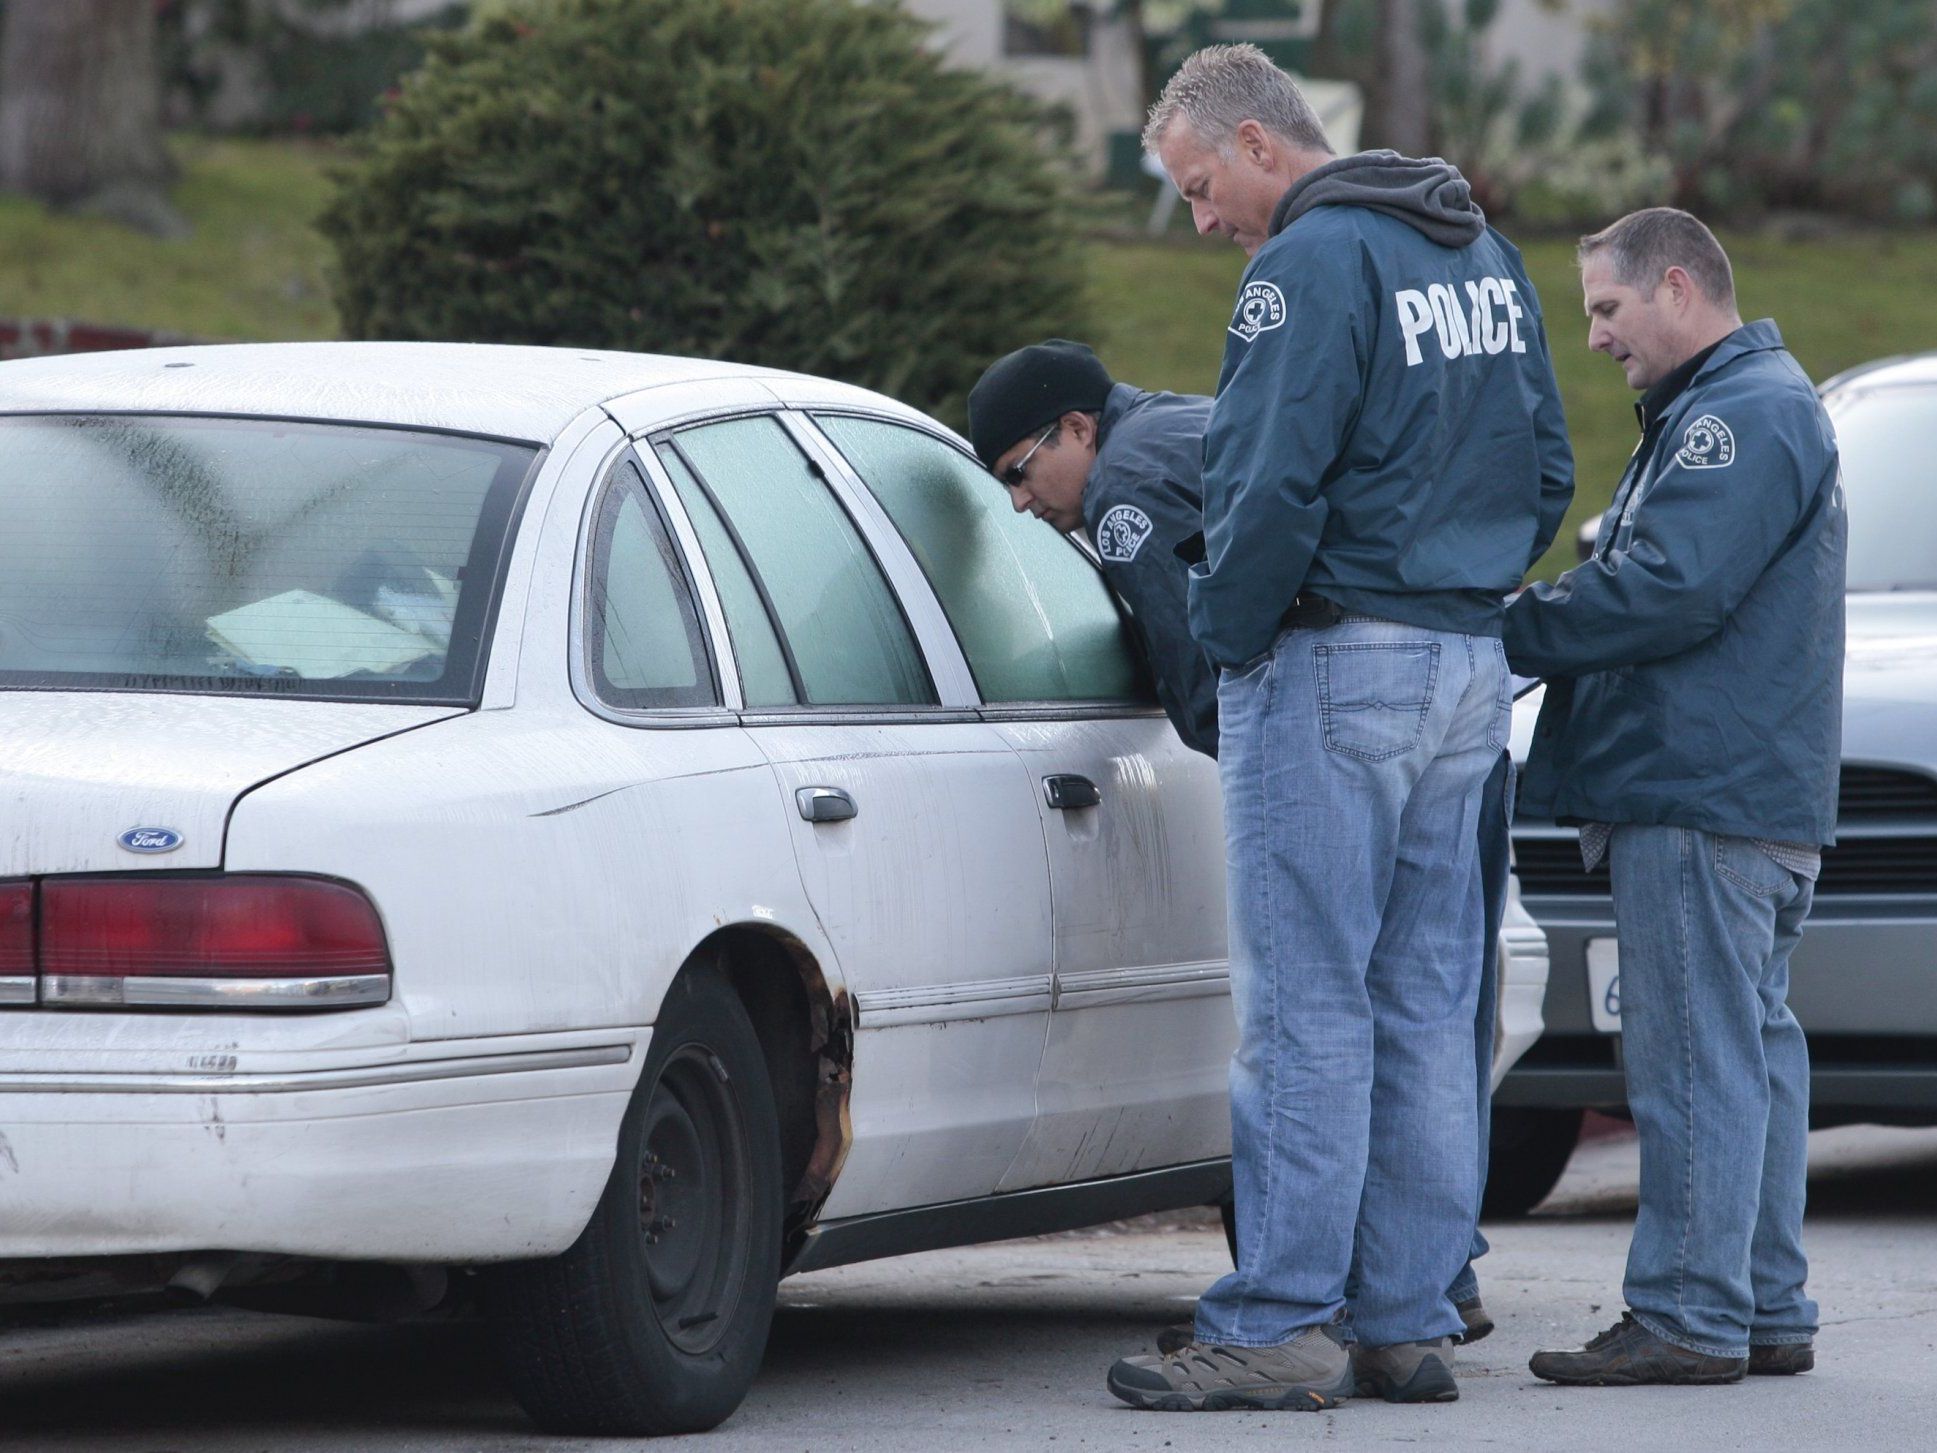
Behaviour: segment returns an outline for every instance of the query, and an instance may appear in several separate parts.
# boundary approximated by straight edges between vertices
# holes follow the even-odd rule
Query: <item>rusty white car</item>
[[[888,398],[804,376],[660,357],[482,346],[321,344],[158,350],[0,365],[0,1115],[0,1296],[15,1301],[150,1290],[263,1307],[382,1316],[475,1295],[514,1391],[546,1428],[639,1435],[710,1427],[738,1405],[757,1369],[781,1276],[867,1257],[1078,1225],[1228,1196],[1228,1004],[1221,821],[1214,764],[1185,750],[1159,711],[1119,606],[1078,547],[1022,517],[954,435]],[[1501,940],[1501,1068],[1538,1033],[1546,945],[1518,913]]]

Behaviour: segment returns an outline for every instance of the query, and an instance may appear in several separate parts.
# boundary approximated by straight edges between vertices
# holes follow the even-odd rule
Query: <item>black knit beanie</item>
[[[993,363],[975,384],[968,397],[969,439],[979,458],[992,469],[997,458],[1020,440],[1042,430],[1068,412],[1101,412],[1114,383],[1090,347],[1064,339],[1052,339],[1014,351]]]

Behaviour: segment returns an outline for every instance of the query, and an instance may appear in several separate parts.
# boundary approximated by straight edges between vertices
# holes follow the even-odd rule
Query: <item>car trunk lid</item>
[[[267,780],[346,750],[460,714],[464,708],[184,694],[0,691],[0,878],[76,873],[219,868],[229,810],[241,795]]]

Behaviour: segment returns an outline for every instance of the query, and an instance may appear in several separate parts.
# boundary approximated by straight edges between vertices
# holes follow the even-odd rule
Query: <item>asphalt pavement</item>
[[[1110,1360],[1148,1345],[1227,1264],[1221,1234],[1207,1217],[1160,1218],[1088,1233],[943,1252],[816,1273],[785,1282],[765,1370],[743,1410],[711,1436],[658,1443],[547,1438],[535,1432],[499,1384],[477,1329],[463,1324],[372,1328],[214,1309],[164,1313],[38,1312],[0,1322],[0,1448],[68,1453],[365,1453],[610,1449],[799,1450],[1175,1450],[1298,1446],[1722,1453],[1726,1450],[1926,1450],[1937,1440],[1937,1131],[1852,1127],[1814,1135],[1808,1248],[1824,1320],[1816,1373],[1718,1388],[1559,1389],[1532,1379],[1525,1360],[1538,1346],[1575,1345],[1619,1316],[1621,1268],[1634,1204],[1636,1157],[1631,1137],[1584,1144],[1549,1204],[1529,1220],[1489,1227],[1496,1249],[1482,1264],[1483,1289],[1501,1330],[1460,1357],[1460,1402],[1412,1409],[1356,1400],[1329,1414],[1149,1414],[1120,1407],[1102,1387]]]

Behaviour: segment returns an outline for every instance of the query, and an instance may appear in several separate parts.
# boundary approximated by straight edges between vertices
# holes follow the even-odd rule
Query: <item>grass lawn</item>
[[[1885,355],[1937,348],[1937,233],[1858,235],[1803,243],[1726,235],[1744,318],[1775,317],[1800,364],[1819,382],[1854,364]],[[1093,311],[1103,327],[1098,350],[1113,374],[1146,387],[1208,393],[1215,385],[1230,306],[1244,259],[1235,247],[1221,241],[1196,243],[1103,243],[1093,249]],[[1613,361],[1587,350],[1571,241],[1535,240],[1524,248],[1530,274],[1543,303],[1577,463],[1577,495],[1568,523],[1536,573],[1550,578],[1573,564],[1573,525],[1604,507],[1637,438],[1630,391]]]
[[[20,198],[0,197],[0,316],[54,317],[172,330],[203,338],[245,340],[328,338],[337,327],[326,281],[330,250],[310,225],[329,197],[328,169],[336,154],[328,145],[175,137],[173,145],[184,172],[174,200],[195,230],[186,240],[160,242],[97,219],[58,216]],[[1763,237],[1724,237],[1735,263],[1745,317],[1775,316],[1802,365],[1818,380],[1858,362],[1893,353],[1937,348],[1937,230],[1918,233],[1856,234],[1802,243]],[[1098,241],[1090,244],[1098,348],[1113,374],[1149,387],[1206,392],[1215,385],[1227,317],[1244,258],[1229,243],[1185,239],[1164,242]],[[1635,440],[1631,395],[1612,361],[1587,353],[1570,240],[1536,240],[1525,248],[1532,279],[1545,303],[1580,480],[1572,522],[1602,508]],[[1550,576],[1572,563],[1571,520],[1538,572]]]
[[[325,146],[177,137],[171,146],[183,172],[172,198],[194,232],[181,240],[159,241],[99,219],[59,215],[18,196],[0,196],[0,315],[70,319],[164,330],[215,340],[300,340],[335,336],[336,319],[327,284],[328,247],[310,225],[330,195],[326,172],[333,153]]]

